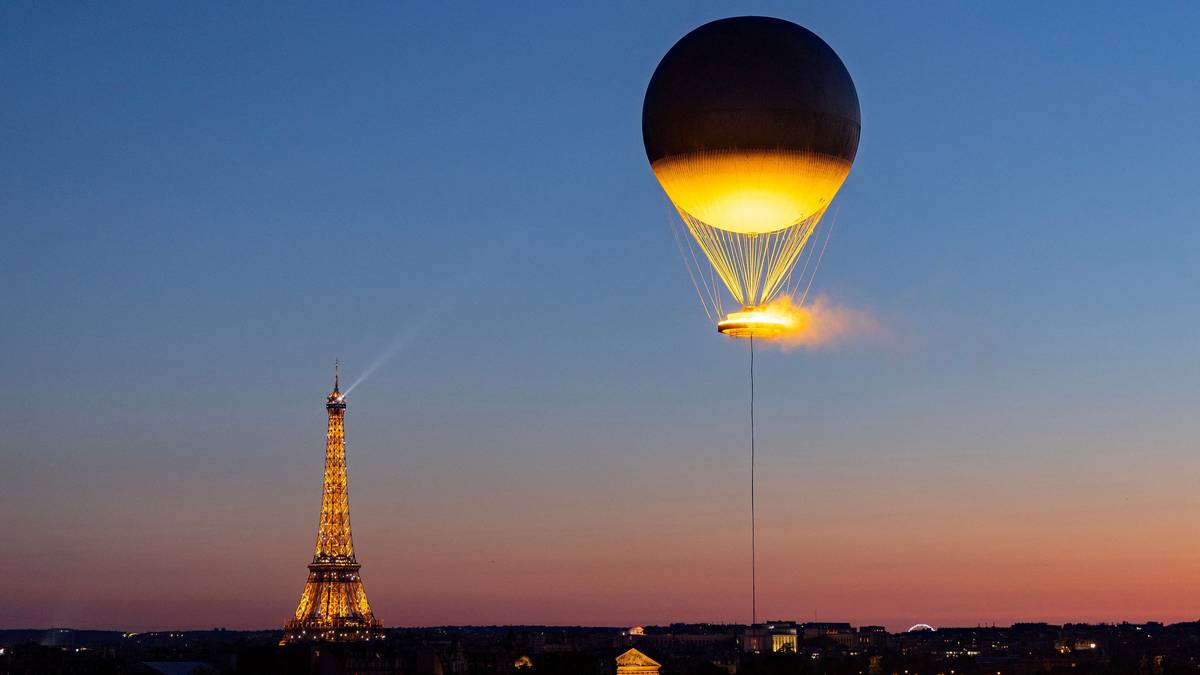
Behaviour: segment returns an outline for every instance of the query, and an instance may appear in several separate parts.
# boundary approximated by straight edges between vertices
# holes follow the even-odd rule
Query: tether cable
[[[751,536],[752,570],[752,626],[757,623],[757,594],[756,571],[757,565],[756,532],[755,453],[755,429],[754,338],[752,333],[750,339],[750,482],[751,504]]]

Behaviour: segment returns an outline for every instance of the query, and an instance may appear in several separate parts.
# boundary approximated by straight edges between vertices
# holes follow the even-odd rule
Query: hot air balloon
[[[722,318],[718,303],[718,331],[736,337],[773,337],[785,330],[788,319],[763,309],[785,287],[820,220],[849,173],[857,150],[861,126],[857,93],[847,69],[832,48],[811,31],[788,21],[766,17],[735,17],[706,23],[680,39],[661,60],[648,85],[643,107],[642,128],[647,157],[655,175],[715,274],[742,309]]]

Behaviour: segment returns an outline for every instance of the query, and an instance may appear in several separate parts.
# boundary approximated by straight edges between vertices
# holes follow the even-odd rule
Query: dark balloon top
[[[831,155],[852,162],[857,150],[861,123],[857,93],[848,71],[833,49],[814,33],[789,21],[766,17],[736,17],[714,21],[697,28],[678,41],[661,60],[649,83],[643,107],[643,136],[649,162],[673,155],[728,150],[787,150]]]

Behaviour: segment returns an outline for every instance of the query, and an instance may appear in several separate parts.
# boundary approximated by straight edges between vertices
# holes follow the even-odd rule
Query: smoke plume
[[[784,295],[768,304],[766,309],[769,313],[790,317],[791,329],[770,341],[784,350],[799,348],[808,349],[818,349],[837,345],[855,339],[880,334],[880,325],[873,315],[864,310],[839,306],[832,303],[822,295],[806,305],[797,305],[791,297]]]

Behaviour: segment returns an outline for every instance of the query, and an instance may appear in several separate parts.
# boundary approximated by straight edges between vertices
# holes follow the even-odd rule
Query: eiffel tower
[[[339,389],[339,366],[335,362],[335,385],[326,402],[328,419],[323,498],[314,558],[309,566],[309,575],[294,617],[285,624],[281,645],[306,641],[356,642],[382,639],[384,635],[382,624],[374,618],[359,572],[361,567],[355,558],[350,523],[344,431],[345,400]]]

